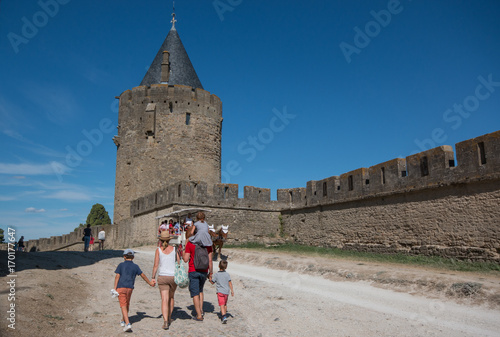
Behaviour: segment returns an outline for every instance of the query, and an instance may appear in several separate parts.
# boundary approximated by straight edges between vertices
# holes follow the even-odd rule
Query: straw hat
[[[169,231],[162,231],[160,236],[159,237],[160,240],[163,241],[167,241],[173,239],[173,237],[167,232]]]

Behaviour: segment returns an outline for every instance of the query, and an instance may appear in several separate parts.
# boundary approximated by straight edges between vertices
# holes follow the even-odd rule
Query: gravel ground
[[[230,319],[226,325],[221,324],[214,285],[206,284],[204,310],[206,314],[203,323],[191,319],[193,308],[187,289],[178,289],[175,295],[174,320],[168,332],[161,329],[162,322],[159,291],[149,286],[138,276],[132,297],[130,317],[133,327],[133,333],[124,333],[119,324],[121,317],[118,301],[110,296],[114,280],[114,270],[122,260],[121,251],[83,252],[48,252],[17,254],[15,280],[15,330],[8,328],[9,294],[11,290],[6,282],[13,278],[7,274],[5,269],[7,254],[0,252],[1,267],[0,309],[4,317],[0,322],[0,336],[121,336],[129,334],[140,336],[373,336],[500,336],[500,276],[496,274],[463,273],[387,264],[269,252],[239,249],[225,249],[223,253],[229,262],[228,271],[231,275],[236,296],[229,298],[228,309]],[[135,260],[147,276],[151,276],[155,247],[139,247]]]

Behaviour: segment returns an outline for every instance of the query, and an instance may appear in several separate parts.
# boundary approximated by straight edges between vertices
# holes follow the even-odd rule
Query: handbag
[[[83,236],[82,239],[82,241],[85,241],[85,236]]]
[[[186,270],[186,263],[182,261],[177,261],[175,266],[174,281],[180,288],[184,288],[188,286],[189,282],[189,279],[188,274]]]

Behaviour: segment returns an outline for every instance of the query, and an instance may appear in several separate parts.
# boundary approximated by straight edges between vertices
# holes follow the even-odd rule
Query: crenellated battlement
[[[219,97],[205,90],[182,85],[154,84],[150,86],[139,86],[135,87],[131,90],[127,90],[122,93],[119,98],[120,109],[123,107],[127,107],[144,105],[145,108],[147,104],[153,103],[156,104],[157,112],[162,113],[167,113],[180,112],[184,113],[188,111],[198,113],[209,116],[222,117],[222,103]]]
[[[218,207],[252,208],[270,210],[278,210],[292,208],[299,208],[345,202],[373,197],[402,193],[414,190],[433,188],[446,185],[466,183],[472,180],[481,180],[500,177],[500,131],[492,133],[456,144],[457,154],[457,163],[455,163],[453,148],[447,145],[438,147],[402,158],[398,158],[366,168],[360,168],[337,176],[333,176],[317,181],[308,181],[305,188],[277,189],[277,201],[271,201],[270,189],[250,186],[244,186],[244,198],[238,198],[239,186],[235,184],[214,184],[210,188],[206,182],[181,181],[168,187],[132,201],[129,215],[133,216],[165,207],[174,203],[197,204]]]
[[[244,186],[244,198],[238,198],[239,188],[237,184],[213,184],[210,191],[206,182],[181,181],[132,201],[130,205],[130,215],[134,216],[169,207],[173,204],[197,205],[205,207],[247,209],[277,211],[283,206],[276,201],[270,201],[270,189],[261,188],[250,186]]]
[[[500,174],[500,131],[473,138],[456,144],[457,160],[456,163],[452,146],[442,146],[402,158],[395,159],[366,168],[357,169],[340,175],[327,178],[317,181],[310,181],[306,182],[305,197],[303,189],[279,189],[277,196],[279,202],[286,204],[293,208],[350,201],[364,198],[397,193],[403,193],[407,191],[430,188],[453,184],[464,183],[473,180],[487,179],[493,175],[496,179]]]

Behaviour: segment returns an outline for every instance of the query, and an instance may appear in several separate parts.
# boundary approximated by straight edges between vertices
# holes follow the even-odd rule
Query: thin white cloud
[[[16,140],[22,141],[26,141],[22,135],[15,131],[11,130],[3,130],[3,133],[7,136]]]
[[[40,213],[45,212],[45,209],[41,208],[43,209],[37,209],[33,207],[29,207],[25,209],[25,212],[30,213]]]
[[[79,110],[76,98],[72,92],[66,87],[59,85],[53,85],[46,83],[32,83],[27,86],[26,96],[33,102],[41,107],[50,121],[59,125],[66,125],[72,123]]]
[[[0,95],[0,128],[8,128],[17,127],[18,125],[22,125],[26,126],[25,122],[21,108],[7,100],[4,96]]]
[[[0,196],[0,201],[9,201],[16,200],[16,198],[12,196]]]
[[[0,163],[0,174],[12,174],[17,176],[22,175],[59,175],[66,174],[69,170],[69,168],[63,164],[55,161],[46,164],[28,164],[24,163],[22,164]]]
[[[22,135],[16,131],[9,129],[7,129],[2,131],[3,134],[7,136],[16,140],[17,141],[16,146],[20,148],[20,149],[24,149],[39,155],[48,157],[59,158],[65,158],[66,154],[62,152],[54,150],[43,145],[38,142],[31,141],[31,140],[26,138]]]
[[[67,201],[71,200],[72,201],[83,201],[92,200],[91,196],[85,193],[73,191],[66,190],[64,191],[60,191],[44,196],[44,198],[51,199],[58,199]]]

